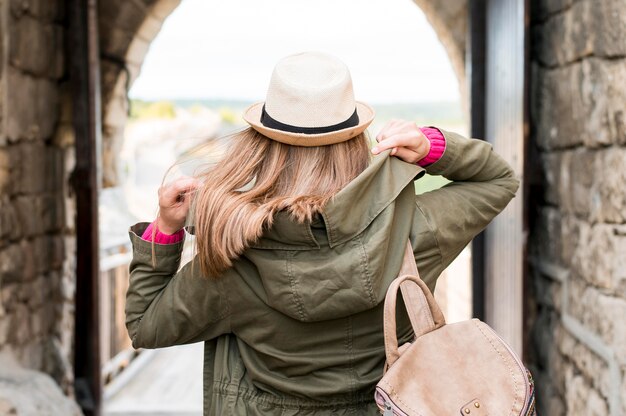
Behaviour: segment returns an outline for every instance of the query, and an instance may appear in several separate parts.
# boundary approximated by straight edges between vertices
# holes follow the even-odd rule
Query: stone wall
[[[534,150],[530,155],[533,168],[541,172],[534,208],[531,214],[530,267],[537,313],[531,333],[531,353],[538,385],[539,415],[624,415],[626,411],[626,264],[626,0],[535,0],[532,6],[531,44],[531,134]]]
[[[68,174],[73,165],[73,147],[68,128],[70,110],[65,104],[67,71],[64,60],[64,11],[61,0],[0,0],[0,129],[0,352],[15,357],[22,366],[49,373],[69,395],[72,389],[72,368],[70,362],[72,356],[74,276],[73,200],[67,184]]]

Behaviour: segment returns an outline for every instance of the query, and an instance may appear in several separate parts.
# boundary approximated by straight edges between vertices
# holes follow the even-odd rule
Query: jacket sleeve
[[[126,295],[126,327],[134,348],[157,348],[196,342],[210,339],[230,331],[230,310],[222,279],[210,279],[201,275],[199,265],[194,261],[190,261],[179,270],[184,240],[173,244],[154,244],[154,268],[152,256],[152,242],[146,241],[140,237],[149,223],[139,223],[129,228],[129,235],[132,243],[133,255],[129,268],[130,273],[129,286]]]
[[[446,148],[440,160],[424,168],[430,175],[440,175],[451,181],[439,189],[415,196],[416,207],[411,236],[415,255],[421,276],[431,291],[434,291],[437,278],[475,236],[483,230],[507,205],[515,195],[520,183],[511,167],[503,158],[493,151],[492,145],[486,141],[466,138],[456,133],[441,130],[446,139]]]

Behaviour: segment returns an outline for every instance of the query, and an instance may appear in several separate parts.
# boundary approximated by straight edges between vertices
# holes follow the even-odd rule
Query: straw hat
[[[373,120],[375,112],[369,105],[354,99],[351,76],[347,66],[337,58],[329,54],[316,51],[309,51],[289,55],[281,59],[274,68],[265,100],[251,105],[244,111],[243,117],[245,121],[262,134],[274,140],[291,145],[304,146],[321,146],[346,141],[364,131]]]

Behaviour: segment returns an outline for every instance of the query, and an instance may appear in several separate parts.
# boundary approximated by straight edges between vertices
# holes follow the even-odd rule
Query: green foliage
[[[218,110],[222,120],[224,123],[232,125],[237,124],[239,117],[235,111],[228,107],[222,107]]]
[[[167,101],[148,102],[139,100],[132,100],[131,105],[130,118],[134,120],[149,119],[173,119],[176,115],[176,111],[174,103]]]
[[[415,190],[416,194],[421,194],[440,188],[446,184],[450,182],[450,181],[441,176],[437,176],[426,174],[423,177],[414,182]]]

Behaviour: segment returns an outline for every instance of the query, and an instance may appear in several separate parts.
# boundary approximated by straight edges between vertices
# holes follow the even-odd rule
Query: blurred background
[[[0,415],[202,415],[202,343],[155,350],[133,350],[124,325],[124,305],[131,255],[128,226],[155,218],[160,183],[218,160],[227,134],[246,127],[240,113],[251,103],[264,100],[272,69],[280,58],[299,51],[320,50],[339,57],[351,70],[356,99],[371,104],[377,115],[367,131],[372,139],[391,118],[401,118],[486,140],[513,166],[523,184],[514,200],[441,276],[434,293],[449,323],[477,317],[491,325],[522,357],[536,378],[539,415],[626,415],[626,2],[622,0],[319,0],[237,0],[226,2],[195,0],[0,0],[0,333]],[[447,183],[442,177],[428,176],[415,182],[416,193],[428,192]],[[187,236],[185,262],[193,254],[193,237]]]

